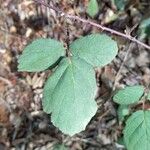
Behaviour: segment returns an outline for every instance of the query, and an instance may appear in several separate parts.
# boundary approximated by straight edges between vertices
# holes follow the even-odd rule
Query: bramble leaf
[[[71,57],[73,58],[64,58],[60,63],[58,67],[54,73],[50,77],[46,83],[44,89],[44,98],[43,103],[44,111],[48,113],[52,113],[51,118],[53,124],[57,127],[63,132],[70,135],[73,135],[85,129],[86,126],[91,119],[95,114],[97,110],[97,106],[95,101],[94,100],[94,95],[96,88],[95,73],[91,65],[87,64],[84,60],[82,60],[79,58]]]
[[[53,150],[69,150],[65,145],[61,144],[56,144]]]
[[[18,70],[21,71],[26,71],[31,72],[42,71],[48,68],[58,61],[58,60],[60,57],[65,55],[65,50],[62,43],[59,42],[53,39],[42,39],[42,38],[34,41],[25,48],[23,52],[18,61],[19,65],[18,66]]]
[[[128,86],[123,89],[120,90],[114,95],[113,100],[115,102],[122,105],[126,105],[134,103],[139,101],[144,92],[144,87],[139,85],[134,85],[136,86]]]
[[[129,109],[127,105],[120,105],[118,108],[117,113],[120,121],[123,121],[125,116],[129,115]]]
[[[93,17],[98,13],[99,9],[97,0],[90,0],[88,4],[87,12],[89,15],[89,16]]]
[[[127,121],[126,124],[124,131],[124,139],[126,146],[128,150],[149,150],[150,148],[150,111],[144,111],[140,110],[132,114]]]
[[[143,20],[139,26],[139,32],[140,38],[150,37],[150,18],[146,18],[148,19]]]
[[[118,7],[116,8],[120,10],[120,11],[124,11],[126,4],[127,3],[126,0],[113,0],[114,4]]]
[[[74,57],[75,56],[76,56],[84,60],[88,63],[92,65],[93,67],[97,67],[97,66],[101,67],[109,63],[114,59],[117,54],[118,48],[116,42],[109,37],[109,36],[102,34],[93,34],[83,37],[80,38],[74,41],[70,46],[71,51]]]

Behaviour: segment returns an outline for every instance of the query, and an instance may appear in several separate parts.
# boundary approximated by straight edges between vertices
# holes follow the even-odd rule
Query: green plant
[[[33,42],[26,47],[23,52],[18,61],[19,65],[18,66],[18,71],[30,71],[28,72],[42,71],[49,68],[53,69],[53,73],[48,79],[44,87],[43,101],[42,102],[44,111],[49,114],[52,114],[51,117],[53,124],[66,134],[73,135],[85,129],[87,124],[95,114],[97,110],[97,105],[94,99],[94,94],[96,90],[96,85],[94,67],[101,66],[101,67],[111,62],[116,55],[118,50],[116,42],[106,35],[102,34],[92,34],[87,36],[79,38],[70,44],[69,50],[65,50],[62,43],[52,39],[38,39]]]
[[[128,150],[149,150],[150,144],[150,119],[149,100],[149,94],[144,93],[144,87],[139,85],[134,85],[136,86],[128,86],[121,90],[120,90],[114,95],[113,99],[116,103],[120,104],[118,114],[120,116],[121,120],[125,120],[126,124],[125,128],[123,132],[124,136],[124,142]],[[120,109],[121,106],[124,109]],[[128,118],[126,122],[126,120],[125,117]],[[130,110],[129,108],[130,106]]]
[[[127,1],[128,0],[111,0],[113,4],[117,7],[118,10],[123,11],[124,11]]]
[[[88,15],[92,17],[92,19],[95,15],[96,17],[96,15],[99,11],[99,6],[97,0],[90,0],[88,4],[87,11]]]
[[[139,33],[139,37],[142,39],[146,37],[150,38],[150,18],[146,18],[148,19],[145,19],[140,23],[138,33]]]
[[[65,145],[61,144],[56,144],[53,149],[54,150],[69,150]]]

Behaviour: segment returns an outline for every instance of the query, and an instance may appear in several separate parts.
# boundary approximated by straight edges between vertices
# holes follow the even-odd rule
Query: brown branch
[[[145,47],[145,48],[150,50],[150,46],[142,42],[135,38],[130,35],[125,34],[115,30],[109,28],[93,22],[92,21],[81,18],[79,16],[68,14],[64,12],[53,6],[51,6],[44,2],[40,0],[32,0],[35,1],[37,3],[49,8],[50,9],[54,10],[55,11],[60,14],[60,15],[70,19],[77,20],[78,20],[84,23],[89,24],[98,28],[104,31],[111,32],[109,33],[114,34],[127,39],[140,45],[144,47]]]
[[[116,85],[119,81],[118,82],[119,78],[120,75],[122,70],[123,70],[123,66],[124,67],[126,62],[128,58],[129,53],[132,51],[135,45],[135,43],[129,43],[131,44],[127,45],[127,47],[125,47],[126,54],[125,55],[119,69],[117,72],[116,76],[115,77],[114,83],[112,89],[112,91],[115,91],[116,87]]]

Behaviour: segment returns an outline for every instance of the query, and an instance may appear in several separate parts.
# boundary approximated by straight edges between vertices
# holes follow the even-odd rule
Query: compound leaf
[[[89,16],[93,17],[98,13],[99,9],[98,5],[97,0],[90,0],[88,5],[87,12],[89,15]]]
[[[86,126],[93,116],[95,115],[97,108],[96,102],[94,100],[94,95],[96,88],[95,74],[93,69],[91,65],[87,64],[85,61],[78,58],[72,57],[74,58],[64,58],[59,65],[55,72],[50,77],[45,85],[44,90],[44,97],[43,104],[44,110],[48,113],[52,113],[51,118],[53,124],[57,127],[63,132],[70,135],[73,135],[85,129]]]
[[[126,146],[128,150],[149,150],[150,146],[150,111],[144,111],[140,110],[132,114],[127,121],[126,124],[124,131],[124,139]]]
[[[126,105],[134,103],[139,101],[144,92],[144,87],[139,85],[134,85],[136,86],[128,86],[123,89],[120,90],[114,95],[113,100],[115,102],[122,105]]]
[[[118,48],[116,42],[109,37],[109,36],[102,34],[93,34],[83,37],[80,38],[74,41],[70,46],[71,51],[74,57],[75,56],[76,56],[84,60],[88,63],[95,67],[99,66],[101,67],[109,63],[114,59],[117,54]]]
[[[18,66],[18,70],[21,71],[35,72],[36,71],[42,71],[53,65],[53,64],[57,62],[60,57],[65,55],[65,50],[62,43],[59,42],[53,39],[43,39],[41,38],[34,41],[25,48],[22,55],[20,57],[18,61],[19,65]]]

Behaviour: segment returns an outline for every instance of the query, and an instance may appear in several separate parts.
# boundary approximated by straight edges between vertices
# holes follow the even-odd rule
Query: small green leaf
[[[118,9],[122,11],[124,10],[126,4],[126,0],[113,0]]]
[[[62,144],[56,144],[53,150],[69,150],[67,147]]]
[[[125,147],[124,138],[122,137],[120,137],[117,142],[119,145],[122,145],[122,147]]]
[[[109,37],[109,36],[102,34],[92,34],[85,37],[82,37],[74,41],[70,46],[70,48],[72,52],[73,56],[76,56],[84,60],[88,63],[95,67],[99,66],[101,67],[109,63],[114,59],[117,54],[118,48],[116,42]]]
[[[88,65],[85,61],[78,58],[72,57],[74,58],[64,58],[61,62],[56,70],[53,74],[48,80],[44,88],[44,98],[43,103],[44,111],[48,113],[52,113],[52,116],[51,116],[53,124],[57,127],[63,132],[70,135],[73,135],[85,129],[86,126],[91,119],[95,114],[97,110],[97,106],[95,101],[94,100],[94,95],[96,88],[95,73],[91,65]]]
[[[113,100],[115,102],[122,105],[126,105],[134,103],[139,101],[144,92],[144,87],[139,85],[134,85],[136,86],[128,86],[121,90],[120,90],[114,95]]]
[[[87,12],[89,15],[89,16],[93,17],[97,14],[99,10],[99,6],[98,5],[97,0],[90,0],[88,5]]]
[[[124,131],[124,139],[126,146],[128,150],[149,150],[150,148],[150,111],[144,111],[140,110],[132,114],[127,121],[126,124]]]
[[[150,37],[150,18],[146,18],[148,19],[143,20],[139,26],[139,33],[141,38]]]
[[[65,55],[65,50],[62,43],[59,42],[53,39],[38,39],[34,41],[25,48],[22,55],[20,57],[18,61],[19,64],[18,69],[20,71],[27,71],[29,72],[42,71],[48,68],[58,61],[58,60],[60,57]]]
[[[123,121],[125,116],[129,115],[129,109],[127,105],[120,105],[118,108],[118,112],[117,110],[118,116],[120,121]]]

